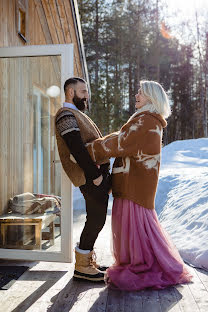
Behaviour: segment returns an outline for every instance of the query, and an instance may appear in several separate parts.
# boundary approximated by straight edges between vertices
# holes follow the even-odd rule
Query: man
[[[57,144],[62,165],[69,178],[75,186],[79,186],[82,193],[85,199],[86,209],[86,220],[84,228],[81,234],[80,241],[75,250],[75,255],[76,261],[75,263],[74,278],[80,280],[103,281],[106,267],[100,267],[93,258],[95,254],[93,250],[95,241],[99,233],[102,229],[105,223],[107,211],[108,199],[108,194],[110,187],[109,162],[108,159],[97,165],[92,160],[85,146],[85,144],[97,138],[102,136],[98,128],[88,116],[83,113],[86,107],[89,96],[85,80],[77,77],[67,79],[64,85],[65,99],[63,106],[57,113],[55,119]]]

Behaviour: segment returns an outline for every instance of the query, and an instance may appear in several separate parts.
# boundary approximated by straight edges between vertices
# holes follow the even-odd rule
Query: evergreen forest
[[[165,145],[173,141],[203,137],[207,137],[208,78],[208,19],[202,19],[200,14],[196,11],[193,19],[189,21],[181,19],[181,23],[169,24],[169,17],[174,21],[174,16],[168,16],[164,0],[78,0],[78,5],[80,16],[91,91],[90,116],[100,128],[103,134],[107,134],[120,128],[135,111],[135,95],[138,91],[139,81],[145,79],[159,81],[168,93],[171,103],[172,114],[168,120],[168,127],[164,130],[163,144]]]

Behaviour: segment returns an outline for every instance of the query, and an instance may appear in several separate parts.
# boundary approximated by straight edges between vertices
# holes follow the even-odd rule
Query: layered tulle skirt
[[[182,283],[186,283],[191,280],[191,276],[187,270],[175,246],[171,241],[168,235],[159,223],[155,210],[147,209],[129,200],[123,199],[114,199],[112,211],[112,232],[113,252],[115,259],[114,265],[107,270],[107,282],[109,286],[117,289],[131,291],[139,290],[147,288],[162,289],[171,285]]]

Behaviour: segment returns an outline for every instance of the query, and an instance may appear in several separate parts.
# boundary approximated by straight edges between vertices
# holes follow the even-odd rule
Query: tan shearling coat
[[[155,205],[155,197],[157,188],[161,154],[162,138],[163,129],[167,124],[164,118],[152,109],[152,104],[147,104],[141,109],[137,111],[119,131],[98,139],[87,145],[88,151],[95,162],[98,162],[106,157],[116,157],[112,171],[113,176],[112,181],[112,190],[114,198],[119,198],[128,199],[148,209],[154,209]]]

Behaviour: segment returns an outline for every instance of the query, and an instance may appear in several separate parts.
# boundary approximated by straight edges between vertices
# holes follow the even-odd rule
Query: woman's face
[[[141,89],[139,89],[137,94],[135,95],[136,101],[135,107],[138,109],[142,107],[148,103],[148,98],[144,95],[142,94]]]

